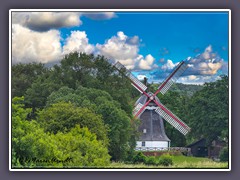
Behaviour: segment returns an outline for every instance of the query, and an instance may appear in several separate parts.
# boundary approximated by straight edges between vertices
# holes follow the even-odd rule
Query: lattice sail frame
[[[132,74],[129,70],[126,69],[124,65],[123,65],[119,62],[118,62],[114,65],[119,71],[124,72],[125,75],[132,81],[132,85],[139,91],[142,93],[144,91],[146,91],[147,87],[134,76]]]
[[[170,124],[174,127],[180,132],[185,135],[191,130],[190,127],[185,124],[182,120],[172,113],[174,115],[172,116],[171,116],[164,111],[160,108],[159,107],[154,111],[157,113],[161,116]],[[170,112],[172,111],[168,110],[164,105],[165,109],[166,109]]]
[[[186,63],[182,62],[180,63],[179,63],[177,67],[176,67],[174,71],[175,71],[177,72],[173,74],[171,73],[162,84],[165,82],[166,82],[164,86],[161,88],[160,92],[164,95],[169,89],[172,85],[172,84],[176,82],[177,80],[183,73],[188,67],[188,65]],[[157,88],[159,89],[161,86],[161,85]]]

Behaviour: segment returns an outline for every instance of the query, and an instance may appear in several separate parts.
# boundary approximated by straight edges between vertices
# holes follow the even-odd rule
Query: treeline
[[[12,66],[12,164],[13,167],[85,167],[107,167],[111,161],[130,161],[134,153],[135,143],[138,136],[137,128],[138,120],[131,123],[133,104],[136,99],[140,94],[132,87],[130,82],[112,66],[106,58],[102,56],[97,56],[78,53],[71,53],[63,58],[58,65],[48,68],[41,64],[32,63],[28,64],[18,64]],[[202,137],[206,137],[210,141],[217,138],[228,139],[228,76],[223,76],[221,80],[207,84],[193,92],[190,97],[189,94],[176,91],[170,91],[163,96],[159,95],[160,100],[173,112],[180,117],[192,128],[192,132],[186,138],[172,127],[166,123],[166,133],[172,141],[172,146],[184,146],[189,143]],[[155,88],[154,85],[148,89]]]
[[[202,89],[203,87],[203,85],[187,84],[180,83],[176,83],[172,85],[170,91],[173,91],[178,93],[182,95],[192,96],[194,93]],[[152,91],[154,91],[158,88],[160,84],[148,84]]]

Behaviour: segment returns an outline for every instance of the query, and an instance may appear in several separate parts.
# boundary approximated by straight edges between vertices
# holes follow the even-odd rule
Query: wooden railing
[[[181,147],[136,147],[135,150],[138,151],[175,151],[186,152],[190,152],[191,150],[191,148]]]

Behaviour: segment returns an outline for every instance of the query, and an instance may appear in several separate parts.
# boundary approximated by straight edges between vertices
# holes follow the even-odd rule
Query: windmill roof
[[[154,110],[150,110],[146,109],[142,114],[140,117],[141,123],[140,127],[139,128],[140,132],[144,132],[141,130],[146,129],[147,133],[142,133],[140,137],[140,140],[143,141],[170,141],[170,140],[165,133],[164,123],[162,118]]]
[[[154,106],[158,106],[153,102],[151,102],[147,107],[144,112],[140,115],[141,124],[139,127],[139,132],[143,132],[143,129],[146,129],[146,133],[141,133],[140,139],[138,140],[143,141],[170,141],[170,140],[165,133],[164,123],[163,120],[159,114],[155,112],[155,110]],[[143,94],[136,102],[135,105],[136,105],[140,103],[144,105],[148,100],[148,98],[147,96]],[[160,104],[160,100],[156,97],[155,96],[156,102],[157,100]],[[154,93],[149,92],[150,97]],[[149,107],[153,107],[154,108],[149,108]]]

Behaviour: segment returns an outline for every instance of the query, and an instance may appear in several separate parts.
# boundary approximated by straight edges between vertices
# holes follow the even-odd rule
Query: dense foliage
[[[24,109],[22,104],[23,98],[19,98],[15,97],[12,104],[12,149],[12,167],[66,167],[107,166],[109,163],[110,157],[107,148],[101,140],[97,140],[96,135],[90,132],[87,127],[83,128],[78,125],[72,128],[67,132],[57,132],[56,134],[50,133],[45,133],[43,128],[34,120],[30,121],[26,120],[26,116],[30,111],[30,109]]]
[[[81,107],[78,114],[69,111],[69,116],[76,121],[76,119],[86,119],[87,124],[92,123],[92,128],[98,129],[99,133],[103,133],[106,131],[94,121],[90,122],[87,121],[89,116],[86,111],[86,110],[94,112],[96,117],[101,116],[105,125],[105,129],[107,129],[107,135],[109,139],[109,152],[113,160],[122,160],[126,158],[127,154],[131,147],[131,134],[133,133],[134,129],[131,128],[130,123],[130,119],[125,111],[121,109],[120,103],[114,100],[110,95],[110,94],[104,91],[92,88],[79,87],[75,90],[67,87],[64,87],[53,93],[48,97],[47,106],[53,103],[61,102],[61,101],[74,103],[76,106]],[[60,105],[55,105],[55,108],[58,113],[55,113],[55,118],[51,118],[47,117],[51,114],[44,111],[41,115],[43,120],[46,119],[54,119],[58,117],[65,119],[70,119],[61,116],[62,112],[60,111],[67,111],[68,108],[62,108],[58,106]],[[73,123],[66,122],[65,126],[57,121],[54,121],[53,127],[57,127],[60,126],[65,128]],[[49,124],[48,120],[45,124]],[[91,127],[88,124],[87,127]],[[85,112],[82,110],[85,109]]]
[[[107,59],[102,56],[96,56],[79,53],[72,53],[65,56],[59,65],[55,65],[49,69],[42,64],[19,64],[13,65],[12,72],[12,97],[19,100],[21,95],[25,97],[21,101],[21,110],[24,111],[19,120],[20,122],[13,121],[12,126],[16,128],[21,124],[19,131],[12,131],[17,135],[13,135],[13,142],[12,150],[14,165],[26,166],[25,161],[36,157],[43,159],[56,158],[52,152],[56,151],[52,149],[51,143],[57,143],[58,138],[70,135],[74,128],[80,127],[81,131],[86,127],[88,132],[94,135],[98,144],[99,142],[99,148],[92,144],[95,148],[101,150],[101,146],[106,149],[108,154],[103,162],[107,162],[109,158],[116,161],[125,160],[128,154],[134,150],[135,142],[136,128],[129,123],[132,116],[132,93],[135,93],[129,81],[110,64]],[[45,145],[39,144],[40,138],[46,141]],[[73,166],[83,166],[78,161]],[[37,155],[33,148],[42,153]],[[49,155],[43,153],[49,151]],[[93,165],[85,163],[85,166]],[[48,143],[50,147],[45,147]],[[24,138],[20,140],[17,138]]]
[[[169,166],[173,165],[173,160],[172,156],[167,153],[165,155],[165,153],[160,156],[145,156],[142,152],[138,152],[136,153],[135,153],[132,159],[132,162],[135,164],[142,163],[148,165],[152,165],[156,166],[158,165],[165,166]]]
[[[207,141],[209,145],[213,140],[220,138],[228,143],[228,132],[229,110],[228,81],[228,76],[223,76],[220,80],[210,83],[205,83],[202,90],[195,93],[191,99],[188,106],[190,123],[189,124],[193,130],[191,136],[195,138],[204,137]]]
[[[34,167],[41,166],[68,167],[107,166],[111,160],[118,161],[146,162],[150,164],[155,164],[153,158],[146,159],[140,154],[134,154],[135,143],[138,136],[137,129],[138,120],[131,123],[132,116],[133,104],[139,96],[139,92],[132,87],[130,81],[123,75],[118,72],[105,57],[90,55],[80,53],[70,53],[64,57],[60,63],[50,68],[46,67],[42,64],[30,63],[32,64],[17,64],[12,66],[12,165],[19,167],[25,166]],[[175,114],[178,116],[191,127],[192,131],[188,136],[184,136],[169,124],[165,122],[166,132],[171,141],[171,146],[184,146],[205,137],[209,143],[213,140],[220,139],[228,142],[228,76],[222,76],[220,80],[210,83],[205,83],[203,86],[178,84],[174,85],[165,95],[158,94],[159,99]],[[160,84],[148,84],[150,91],[154,92]],[[55,161],[49,161],[45,162],[46,159],[55,159]]]

